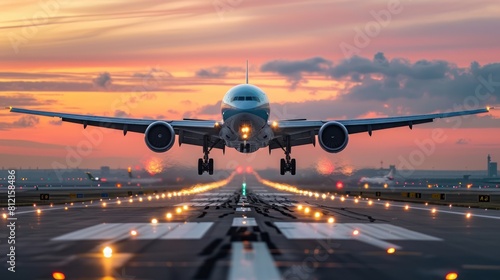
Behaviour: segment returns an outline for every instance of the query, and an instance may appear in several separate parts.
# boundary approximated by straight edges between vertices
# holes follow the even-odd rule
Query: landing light
[[[158,222],[159,221],[155,218],[154,217],[151,221],[152,224],[157,224]]]
[[[272,123],[272,127],[275,128],[279,127],[278,126],[278,122],[274,121]]]
[[[447,280],[454,280],[458,278],[458,274],[454,272],[450,272],[452,273],[448,273],[445,278]]]
[[[328,223],[334,223],[335,221],[336,220],[332,217],[331,216],[328,220]]]
[[[110,258],[112,255],[112,250],[111,248],[107,246],[107,248],[106,246],[103,250],[103,254],[105,258]]]
[[[65,280],[66,278],[64,274],[60,272],[54,272],[52,275],[53,279],[56,280]]]
[[[391,248],[393,247],[389,248],[388,247],[387,252],[388,254],[392,254],[395,253],[396,249],[395,251],[395,248]]]

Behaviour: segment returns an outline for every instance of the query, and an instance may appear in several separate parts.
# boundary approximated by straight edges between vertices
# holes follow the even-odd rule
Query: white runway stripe
[[[115,223],[101,224],[79,230],[53,238],[52,240],[57,241],[93,240],[110,240],[119,238],[128,237],[135,239],[198,239],[202,238],[204,234],[208,231],[213,224],[212,222],[202,222],[200,223],[161,223],[157,224],[143,223]],[[130,230],[136,230],[138,234],[134,237],[130,236]]]
[[[201,239],[205,233],[209,230],[213,223],[209,222],[202,222],[200,223],[183,223],[176,227],[168,234],[161,237],[161,239]]]
[[[251,208],[247,207],[239,207],[234,211],[241,212],[247,212],[251,211]]]
[[[334,224],[322,223],[312,223],[276,222],[274,223],[285,236],[289,239],[323,239],[358,240],[378,247],[385,248],[393,247],[397,249],[399,246],[381,240],[408,240],[431,241],[442,241],[442,239],[410,230],[390,224],[358,223],[338,223]],[[356,230],[360,231],[358,235],[352,234]]]
[[[233,218],[232,228],[233,227],[246,227],[257,226],[257,224],[255,218]]]
[[[246,248],[242,242],[233,242],[232,244],[230,269],[229,273],[228,280],[253,279],[280,280],[281,278],[280,274],[273,261],[272,257],[266,244],[262,242],[250,242],[251,248]]]

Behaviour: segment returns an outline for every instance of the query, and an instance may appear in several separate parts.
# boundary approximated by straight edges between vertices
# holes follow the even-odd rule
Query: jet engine
[[[343,150],[347,146],[348,142],[348,132],[346,128],[342,123],[331,121],[324,124],[320,129],[318,135],[318,139],[321,147],[326,151],[330,153],[337,153]]]
[[[150,124],[147,128],[145,132],[145,141],[148,148],[155,152],[165,152],[169,150],[173,145],[175,141],[175,132],[171,125],[163,121],[157,121]]]

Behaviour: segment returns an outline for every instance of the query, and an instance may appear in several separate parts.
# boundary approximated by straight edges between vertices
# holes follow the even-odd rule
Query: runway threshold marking
[[[251,210],[251,208],[247,207],[237,207],[235,211],[240,212],[250,212]]]
[[[139,233],[134,237],[130,237],[131,239],[139,239],[143,240],[150,239],[201,239],[214,223],[210,222],[202,222],[198,223],[193,222],[189,223],[161,223],[157,224],[143,223],[109,223],[96,225],[62,235],[51,239],[54,241],[66,241],[89,240],[110,240],[125,237],[129,238],[131,229],[135,230]]]
[[[398,249],[400,246],[384,241],[387,240],[407,240],[430,241],[442,241],[442,239],[389,224],[344,223],[338,223],[334,224],[324,223],[281,222],[274,223],[283,234],[289,239],[329,239],[358,240],[372,245],[378,247],[386,249],[392,247]],[[360,233],[356,235],[353,233],[356,229]]]
[[[257,224],[255,218],[233,218],[232,228],[233,227],[250,227],[257,226]]]
[[[251,242],[249,246],[241,242],[233,242],[232,245],[231,262],[228,280],[251,279],[259,279],[278,280],[282,278],[273,260],[266,243],[262,242]]]

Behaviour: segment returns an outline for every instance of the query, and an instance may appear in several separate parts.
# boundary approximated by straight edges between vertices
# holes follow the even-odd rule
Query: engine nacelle
[[[169,150],[173,145],[175,141],[175,132],[171,125],[163,121],[157,121],[150,124],[147,128],[145,132],[145,140],[146,144],[152,151],[160,153],[161,152],[165,152]]]
[[[348,142],[348,132],[346,128],[342,123],[331,121],[324,124],[320,129],[318,135],[318,139],[321,147],[326,151],[330,153],[337,153],[343,150],[347,146]]]

